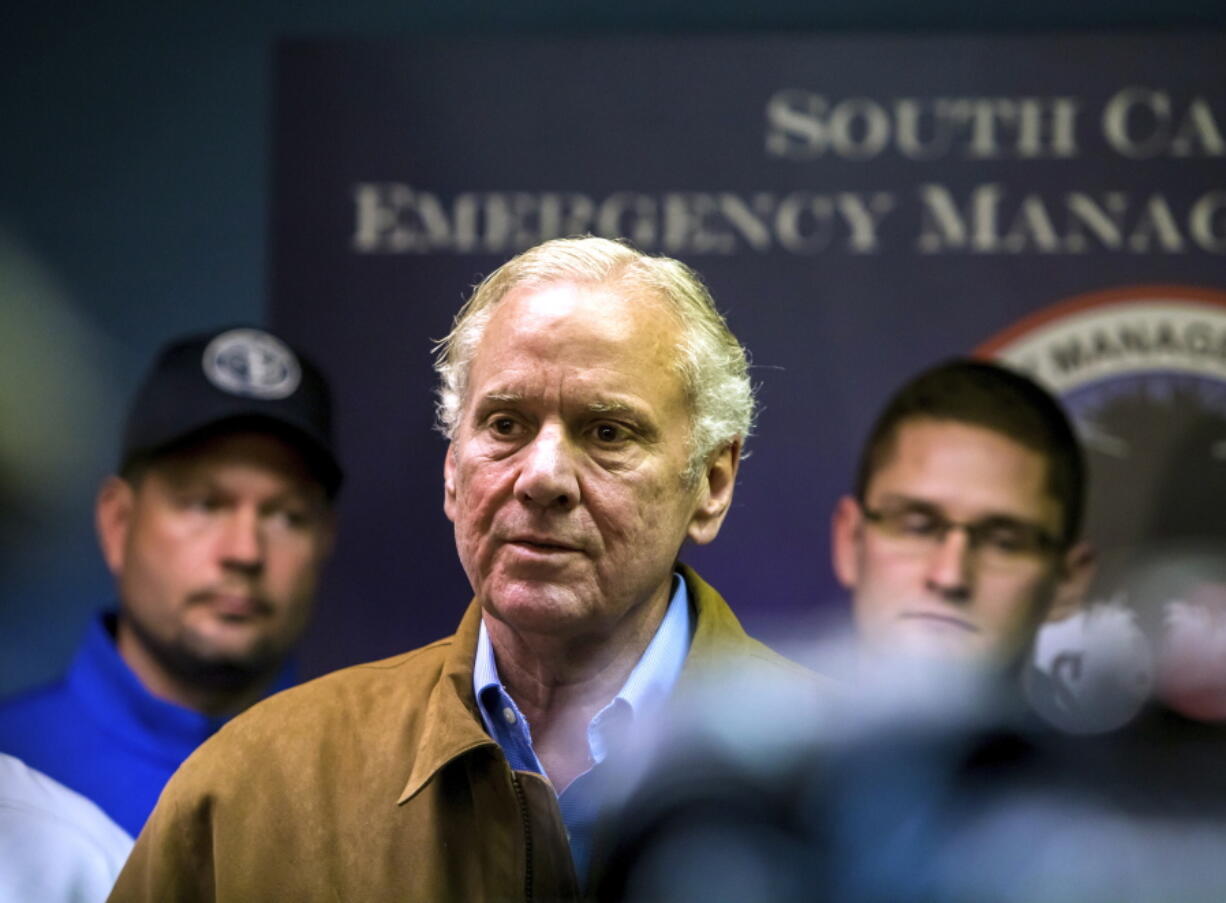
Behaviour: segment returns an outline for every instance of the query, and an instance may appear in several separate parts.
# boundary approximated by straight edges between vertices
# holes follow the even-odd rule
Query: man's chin
[[[601,620],[601,613],[584,594],[575,591],[575,587],[546,582],[517,581],[491,588],[488,594],[482,596],[482,607],[486,613],[518,633],[557,635],[586,632],[597,627]]]
[[[581,623],[584,619],[582,608],[571,599],[548,596],[528,599],[518,595],[507,597],[497,597],[489,600],[483,604],[484,610],[494,618],[518,632],[547,633],[564,632],[569,625]]]
[[[266,643],[252,638],[238,643],[231,637],[228,642],[220,642],[214,637],[186,637],[183,643],[172,653],[178,670],[196,682],[215,687],[241,687],[274,671],[280,666],[283,655]]]
[[[899,624],[888,633],[870,644],[873,656],[921,665],[947,665],[957,668],[990,668],[996,666],[996,659],[980,633],[939,621],[913,620]]]

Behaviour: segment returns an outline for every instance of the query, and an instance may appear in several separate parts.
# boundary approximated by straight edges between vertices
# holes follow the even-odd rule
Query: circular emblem
[[[1047,713],[1058,710],[1060,726],[1103,731],[1126,721],[1153,692],[1171,707],[1190,716],[1218,720],[1226,713],[1226,612],[1226,517],[1221,516],[1226,492],[1226,292],[1183,286],[1134,286],[1076,297],[1029,316],[978,347],[977,354],[998,358],[1035,378],[1060,398],[1071,415],[1085,449],[1090,476],[1085,533],[1099,551],[1099,570],[1082,613],[1067,623],[1043,627],[1032,664],[1047,691]]]
[[[1076,297],[1034,314],[980,346],[976,353],[1000,359],[1031,375],[1060,398],[1070,413],[1084,445],[1091,474],[1086,533],[1103,550],[1152,545],[1177,538],[1226,539],[1226,518],[1221,517],[1226,488],[1226,292],[1179,286],[1138,286]]]
[[[293,352],[276,337],[257,329],[236,329],[225,332],[213,339],[205,349],[202,364],[205,375],[214,386],[231,394],[267,400],[278,400],[289,396],[297,389],[301,378],[300,366]]]

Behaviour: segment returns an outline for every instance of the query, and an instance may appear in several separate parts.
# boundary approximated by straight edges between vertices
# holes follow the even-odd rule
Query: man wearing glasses
[[[1080,800],[1064,808],[1069,762],[1095,761],[1067,750],[1016,705],[1017,675],[1040,624],[1075,607],[1091,574],[1092,555],[1078,538],[1084,500],[1084,464],[1074,432],[1056,401],[1028,379],[991,363],[954,359],[908,380],[880,413],[861,452],[854,493],[840,499],[834,511],[832,549],[835,572],[852,596],[853,619],[864,668],[830,715],[809,719],[809,735],[795,727],[797,705],[757,702],[749,715],[717,709],[695,739],[677,744],[625,808],[617,845],[596,898],[602,902],[651,899],[687,903],[729,898],[791,903],[828,895],[843,901],[1037,899],[1034,869],[1019,866],[1019,841],[1057,834],[1095,806]],[[1091,882],[1096,876],[1078,866],[1048,872]],[[1095,834],[1101,819],[1082,836],[1108,843],[1128,833]],[[1047,845],[1062,864],[1069,853],[1060,843]]]
[[[837,577],[852,594],[855,631],[868,652],[900,652],[1013,670],[1021,664],[1042,622],[1066,616],[1080,601],[1092,572],[1092,552],[1079,538],[1085,491],[1085,465],[1075,434],[1056,400],[1028,379],[987,361],[953,360],[923,372],[900,389],[879,416],[861,453],[854,494],[839,499],[833,518],[832,556]]]

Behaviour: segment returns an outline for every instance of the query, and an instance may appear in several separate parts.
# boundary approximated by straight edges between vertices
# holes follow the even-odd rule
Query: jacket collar
[[[690,599],[696,613],[694,635],[681,677],[687,685],[710,676],[713,670],[726,667],[729,658],[744,655],[747,636],[735,615],[719,593],[707,583],[689,566],[679,563],[675,566],[686,581]]]
[[[482,747],[497,750],[497,745],[484,729],[473,691],[473,673],[481,616],[481,606],[473,599],[449,645],[439,677],[426,704],[424,722],[413,758],[413,767],[397,803],[404,803],[421,790],[443,766],[455,758]],[[675,567],[683,576],[695,615],[694,635],[677,688],[699,683],[727,662],[730,656],[743,655],[748,638],[736,617],[721,596],[691,568],[679,563]]]
[[[472,691],[472,678],[481,614],[480,604],[474,599],[467,609],[455,634],[451,639],[439,677],[432,689],[425,708],[423,726],[413,759],[413,766],[398,803],[404,803],[415,795],[448,762],[474,749],[485,746],[496,748],[496,744],[483,728]]]

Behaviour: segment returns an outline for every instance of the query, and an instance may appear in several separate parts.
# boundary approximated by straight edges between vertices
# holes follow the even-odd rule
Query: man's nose
[[[928,563],[926,582],[929,589],[950,601],[964,601],[970,597],[974,551],[970,537],[964,528],[952,526],[932,551]]]
[[[579,502],[579,487],[574,458],[576,450],[562,427],[550,425],[541,429],[521,452],[523,459],[515,487],[516,496],[523,502],[544,508],[559,507],[565,509],[573,508]]]
[[[237,507],[225,520],[221,528],[222,534],[219,539],[219,557],[225,566],[249,571],[257,570],[262,566],[264,550],[264,546],[260,513],[253,507]]]

